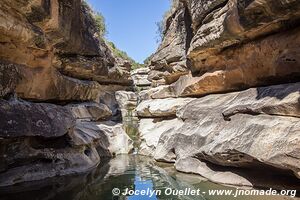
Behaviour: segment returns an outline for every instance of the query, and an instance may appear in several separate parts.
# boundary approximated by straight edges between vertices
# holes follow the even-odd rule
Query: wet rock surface
[[[156,163],[152,160],[144,156],[118,156],[111,160],[104,160],[100,166],[87,173],[72,176],[56,177],[42,181],[26,183],[11,187],[0,188],[0,198],[6,200],[18,200],[21,195],[23,200],[35,199],[33,200],[47,199],[51,200],[58,199],[64,199],[68,200],[77,199],[110,199],[112,189],[116,187],[123,191],[127,188],[140,188],[146,186],[155,190],[162,190],[162,194],[155,196],[155,198],[164,199],[170,198],[170,195],[164,195],[165,188],[172,188],[173,190],[198,189],[208,194],[209,189],[218,190],[231,190],[235,192],[237,188],[219,185],[210,182],[200,176],[180,173],[175,171],[172,165]],[[283,200],[299,199],[298,197],[280,196],[239,196],[234,199],[243,200]],[[189,199],[197,198],[202,200],[209,198],[213,200],[219,200],[221,196],[202,194],[197,196],[190,195],[185,197]],[[171,198],[177,200],[182,199],[182,196],[176,195],[171,195]],[[225,200],[230,200],[234,196],[226,196],[221,198]],[[141,198],[144,196],[127,196],[125,198]],[[277,182],[276,179],[272,181]]]
[[[66,107],[43,103],[33,103],[15,100],[11,101],[1,100],[0,111],[1,115],[0,119],[1,123],[0,131],[1,135],[0,144],[1,144],[0,157],[2,161],[0,167],[0,186],[12,185],[23,182],[41,180],[49,177],[66,175],[76,173],[83,173],[97,166],[103,157],[111,157],[118,154],[126,154],[132,151],[132,142],[123,129],[121,124],[98,122],[88,122],[94,118],[91,118],[87,121],[75,120],[70,110]]]

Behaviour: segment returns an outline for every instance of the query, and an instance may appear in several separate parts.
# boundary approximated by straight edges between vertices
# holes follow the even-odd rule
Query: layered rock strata
[[[150,70],[148,79],[152,82],[152,88],[139,92],[140,101],[137,110],[140,120],[140,134],[144,141],[141,146],[145,153],[154,157],[157,161],[174,162],[177,170],[189,173],[199,174],[215,182],[235,185],[284,188],[283,185],[272,186],[261,182],[259,176],[265,173],[267,182],[272,183],[272,177],[275,173],[282,181],[289,180],[293,184],[299,180],[300,142],[299,118],[300,100],[300,80],[299,35],[300,3],[296,1],[261,1],[255,0],[251,1],[215,0],[205,1],[182,0],[174,2],[164,21],[164,29],[162,42],[157,51],[151,57],[149,66]],[[256,170],[260,175],[250,172]]]
[[[71,1],[67,0],[53,1],[43,0],[31,1],[3,0],[0,6],[0,117],[1,124],[0,129],[0,186],[12,185],[26,181],[33,181],[55,176],[86,172],[97,166],[104,157],[111,157],[117,154],[132,152],[132,141],[125,132],[118,120],[122,118],[114,94],[116,90],[127,90],[131,88],[132,81],[130,75],[131,63],[113,55],[109,48],[99,35],[99,31],[90,8],[80,0]]]
[[[226,92],[244,89],[255,86],[261,86],[299,80],[299,35],[300,3],[296,1],[235,1],[231,0],[227,1],[202,1],[185,0],[181,1],[174,1],[173,6],[165,20],[164,35],[162,42],[158,50],[152,57],[150,64],[150,74],[158,74],[156,69],[160,69],[160,79],[165,79],[165,84],[170,85],[169,90],[173,91],[175,96],[201,96],[212,93]],[[178,70],[184,60],[186,67]],[[156,78],[151,80],[155,82]]]

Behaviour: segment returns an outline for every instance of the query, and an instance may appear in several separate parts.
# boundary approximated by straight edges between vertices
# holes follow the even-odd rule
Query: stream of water
[[[0,188],[0,199],[3,200],[76,200],[120,200],[124,199],[133,200],[184,200],[229,200],[233,199],[240,200],[270,200],[289,199],[291,198],[280,196],[240,196],[236,198],[232,196],[211,196],[202,194],[200,195],[164,195],[165,190],[183,190],[186,188],[195,189],[199,189],[203,192],[214,189],[229,189],[236,190],[232,188],[215,184],[205,180],[199,176],[180,173],[175,171],[173,165],[167,164],[160,164],[156,163],[151,159],[146,157],[135,155],[122,155],[110,160],[104,161],[95,169],[89,173],[80,175],[60,177],[34,182],[22,184],[4,188]],[[111,193],[114,188],[118,188],[122,192],[129,190],[137,191],[140,190],[161,190],[162,194],[155,194],[151,196],[141,195],[127,195],[115,196]]]

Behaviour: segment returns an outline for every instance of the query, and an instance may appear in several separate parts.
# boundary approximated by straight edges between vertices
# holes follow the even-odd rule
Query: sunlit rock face
[[[299,45],[300,41],[299,34],[300,4],[297,0],[289,1],[255,1],[248,1],[218,0],[202,1],[184,0],[175,2],[165,20],[164,35],[162,42],[158,50],[152,57],[150,64],[152,81],[153,85],[157,86],[157,80],[171,86],[177,96],[200,96],[212,93],[226,92],[244,89],[254,86],[262,86],[300,80]],[[178,69],[184,59],[186,68]],[[188,71],[192,71],[192,75],[188,75]]]
[[[182,126],[171,132],[162,133],[155,151],[154,158],[161,161],[173,162],[190,157],[191,158],[221,166],[243,168],[258,168],[271,166],[286,171],[285,173],[293,172],[294,176],[299,177],[299,166],[300,161],[299,152],[299,144],[300,134],[299,125],[300,121],[299,114],[299,83],[289,84],[250,89],[240,92],[210,95],[192,101],[178,110],[176,114],[178,119],[182,120]],[[187,166],[183,168],[180,162],[178,165],[180,171],[192,172],[200,174],[207,177],[206,168],[199,163],[199,172],[195,166],[191,169]],[[221,176],[219,182],[225,181]]]
[[[228,184],[267,187],[259,182],[248,170],[254,170],[276,174],[280,177],[290,177],[299,178],[299,149],[300,131],[297,127],[299,123],[299,113],[300,51],[299,47],[300,41],[300,2],[295,0],[288,1],[254,0],[249,1],[243,0],[238,1],[232,0],[180,0],[174,2],[172,7],[166,16],[164,24],[163,39],[157,51],[151,56],[149,78],[152,88],[139,93],[140,103],[137,108],[141,123],[141,133],[153,130],[161,124],[166,123],[170,120],[178,120],[178,126],[170,131],[164,130],[158,134],[152,135],[155,139],[147,139],[150,134],[142,134],[145,141],[142,147],[147,146],[152,141],[150,150],[151,154],[157,161],[174,162],[177,170],[190,173],[197,173],[215,182]],[[172,105],[176,105],[181,99],[196,98],[173,109],[166,103],[173,101]],[[156,119],[156,123],[146,125],[146,118]],[[240,171],[246,168],[245,174]],[[182,63],[184,67],[178,70]]]
[[[162,41],[158,49],[155,53],[151,58],[149,66],[151,70],[149,76],[149,78],[155,86],[163,84],[169,84],[176,81],[180,75],[185,74],[187,70],[187,66],[186,53],[189,43],[191,39],[191,32],[189,11],[184,5],[184,3],[175,1],[173,6],[168,14],[163,32],[164,36]]]
[[[147,89],[148,89],[151,84],[151,81],[147,80],[149,79],[149,75],[150,69],[145,67],[146,68],[139,68],[132,71],[131,72],[131,78],[132,76],[134,86],[142,90]]]

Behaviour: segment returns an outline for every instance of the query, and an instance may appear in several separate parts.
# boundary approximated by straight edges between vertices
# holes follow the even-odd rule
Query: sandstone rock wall
[[[131,66],[129,62],[113,55],[99,34],[90,9],[80,0],[37,0],[33,1],[21,0],[2,0],[0,7],[0,145],[0,186],[4,186],[56,176],[85,172],[97,166],[103,157],[110,157],[132,151],[132,141],[122,128],[120,113],[115,97],[115,91],[130,89],[132,81],[129,73]]]
[[[163,40],[157,51],[152,57],[150,64],[151,74],[158,74],[157,70],[160,70],[160,82],[171,86],[177,96],[199,96],[214,93],[225,92],[244,89],[251,87],[290,82],[299,80],[299,71],[300,67],[299,58],[299,32],[300,4],[297,0],[289,1],[257,1],[214,0],[206,1],[181,0],[175,1],[172,10],[165,20],[165,27]],[[150,76],[153,83],[157,82],[157,76]],[[183,60],[185,68],[178,70],[178,66],[181,66]],[[193,74],[187,76],[189,72]]]
[[[149,66],[150,70],[148,78],[152,87],[139,93],[140,103],[137,108],[137,113],[140,119],[140,125],[139,129],[142,141],[140,148],[142,154],[153,156],[157,161],[174,162],[177,170],[189,173],[199,174],[214,182],[234,185],[285,188],[280,182],[287,180],[292,184],[288,187],[299,181],[300,141],[299,119],[300,99],[300,48],[300,28],[300,2],[295,0],[289,1],[253,0],[249,1],[223,0],[180,0],[175,1],[164,22],[164,35],[161,45],[151,58]],[[279,183],[273,180],[274,173],[280,178]],[[266,177],[264,181],[258,177],[262,176]]]

